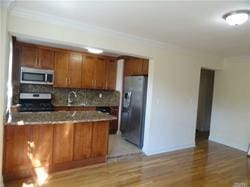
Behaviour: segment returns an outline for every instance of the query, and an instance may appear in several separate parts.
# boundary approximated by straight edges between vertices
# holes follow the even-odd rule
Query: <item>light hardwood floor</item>
[[[250,187],[250,158],[246,158],[246,153],[212,142],[203,141],[198,143],[197,147],[169,153],[146,157],[136,157],[132,159],[115,162],[88,167],[57,173],[49,176],[47,183],[43,186],[56,187],[81,187],[86,186],[90,187],[95,186],[106,186],[110,187],[117,186],[151,186],[190,187],[201,187],[205,186],[218,187],[230,186],[241,187],[247,187],[247,182]],[[6,184],[7,187],[18,186],[22,186],[22,181]],[[27,180],[25,184],[29,184]]]

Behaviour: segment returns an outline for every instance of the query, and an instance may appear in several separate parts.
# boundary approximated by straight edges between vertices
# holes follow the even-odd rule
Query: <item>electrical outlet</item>
[[[103,97],[102,93],[99,93],[99,98],[102,98]]]

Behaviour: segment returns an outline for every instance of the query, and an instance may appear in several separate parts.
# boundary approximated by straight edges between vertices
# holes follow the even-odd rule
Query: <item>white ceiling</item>
[[[222,15],[230,11],[240,9],[250,9],[250,1],[206,1],[117,1],[105,1],[100,2],[94,1],[61,1],[57,0],[45,1],[29,1],[17,0],[12,7],[36,11],[78,21],[92,25],[109,29],[140,37],[165,43],[174,44],[179,46],[225,57],[236,56],[243,56],[250,55],[250,21],[241,26],[235,27],[228,26],[222,18]]]

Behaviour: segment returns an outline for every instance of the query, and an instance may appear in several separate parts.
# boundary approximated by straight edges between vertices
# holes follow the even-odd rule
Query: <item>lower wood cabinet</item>
[[[100,123],[95,123],[93,124],[92,143],[92,149],[91,156],[94,157],[102,157],[106,155],[107,155],[108,147],[108,138],[109,134],[107,130],[108,128],[109,130],[109,123],[105,122],[98,122]]]
[[[42,167],[48,172],[58,171],[68,169],[99,163],[105,162],[108,149],[108,143],[109,121],[105,121],[101,122],[71,123],[59,124],[37,125],[24,125],[20,126],[16,125],[4,125],[4,152],[3,171],[4,181],[6,181],[34,176],[36,175],[35,168]]]
[[[93,133],[92,135],[93,129],[93,124],[91,123],[85,123],[84,125],[80,124],[75,124],[74,139],[74,160],[80,160],[84,159],[89,158],[91,157],[92,149],[92,141]]]
[[[54,129],[53,148],[53,165],[60,164],[65,162],[69,162],[73,160],[73,137],[74,125],[69,123],[67,124],[60,124],[54,125]]]

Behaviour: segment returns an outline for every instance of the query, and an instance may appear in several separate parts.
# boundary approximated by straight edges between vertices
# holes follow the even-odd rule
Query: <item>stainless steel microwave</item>
[[[21,72],[20,83],[25,84],[38,84],[53,85],[54,79],[54,72],[53,70],[37,69],[33,68],[21,67]]]

